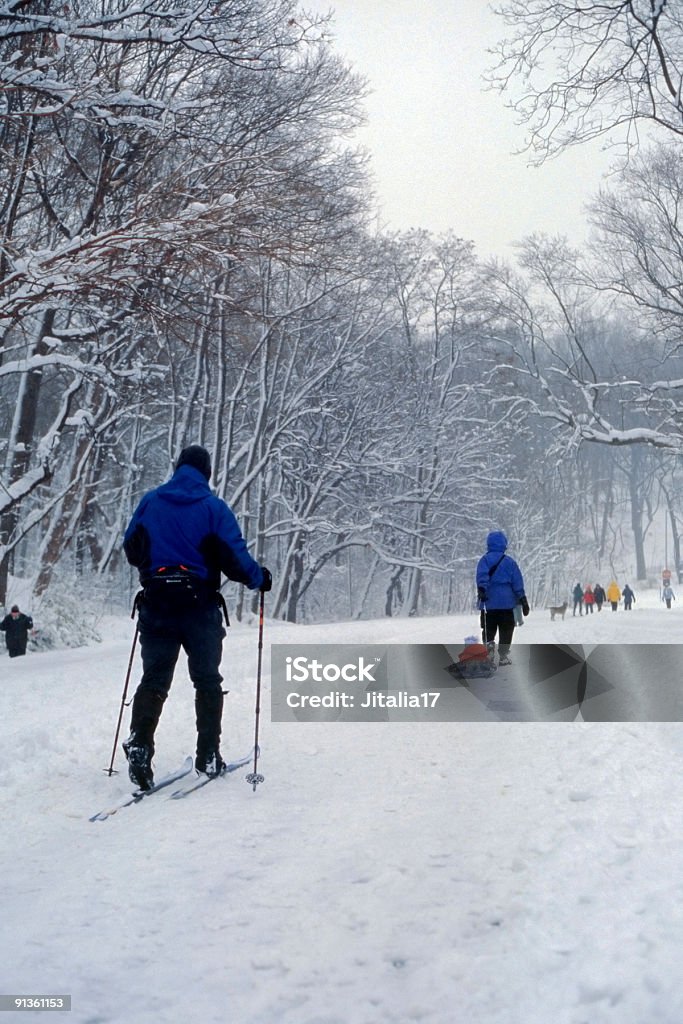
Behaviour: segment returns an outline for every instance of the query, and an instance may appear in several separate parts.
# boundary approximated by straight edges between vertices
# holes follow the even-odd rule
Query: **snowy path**
[[[98,769],[107,763],[130,639],[130,623],[120,622],[108,644],[0,662],[3,742],[0,748],[0,796],[4,828],[2,992],[73,994],[72,1022],[131,1024],[392,1024],[415,1021],[436,1024],[681,1024],[683,993],[679,962],[683,939],[682,811],[683,725],[326,723],[262,724],[264,783],[255,794],[239,772],[178,803],[161,794],[97,824],[86,818],[129,789],[124,775],[110,779]],[[471,618],[458,619],[297,627],[269,624],[267,640],[458,642],[471,628]],[[236,627],[225,646],[227,755],[244,754],[252,743],[255,630]],[[635,613],[553,624],[554,632],[582,629],[582,642],[605,640],[599,629],[655,643],[683,620],[674,607],[667,622],[654,604]],[[180,669],[158,733],[157,773],[175,766],[192,746],[192,691]],[[558,640],[539,615],[524,627],[524,640]],[[36,1013],[9,1014],[7,1021],[40,1019]]]

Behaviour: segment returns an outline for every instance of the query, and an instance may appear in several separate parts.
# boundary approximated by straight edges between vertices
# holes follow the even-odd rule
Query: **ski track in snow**
[[[270,723],[266,656],[259,768],[266,778],[254,794],[241,770],[178,802],[161,793],[100,823],[87,818],[130,790],[125,771],[111,779],[99,769],[108,765],[133,628],[124,618],[108,620],[108,640],[98,647],[0,659],[3,743],[0,748],[0,797],[4,827],[2,992],[73,995],[72,1024],[403,1024],[681,1024],[683,991],[679,961],[683,940],[682,796],[683,725],[647,723]],[[534,612],[516,638],[521,642],[669,642],[683,638],[683,608],[666,611],[651,594],[629,615],[621,611],[550,623],[547,613]],[[449,618],[297,626],[267,622],[265,641],[458,643],[476,628],[472,615]],[[244,755],[253,743],[256,628],[232,627],[225,645],[224,756]],[[157,735],[156,775],[177,766],[194,745],[193,695],[182,657]],[[42,1020],[42,1013],[8,1013],[2,1020]]]

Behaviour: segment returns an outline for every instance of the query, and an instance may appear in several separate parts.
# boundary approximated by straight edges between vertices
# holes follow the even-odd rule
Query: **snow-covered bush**
[[[103,594],[98,594],[92,586],[85,586],[83,581],[75,577],[60,577],[52,583],[44,595],[37,599],[31,611],[34,622],[35,635],[30,640],[30,648],[34,650],[44,650],[56,647],[78,647],[102,641],[97,627],[102,616]]]

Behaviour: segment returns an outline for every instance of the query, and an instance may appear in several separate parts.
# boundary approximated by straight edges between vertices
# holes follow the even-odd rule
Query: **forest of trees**
[[[493,76],[508,97],[545,46],[563,55],[555,82],[527,80],[515,105],[530,126],[530,143],[541,156],[610,128],[627,127],[628,158],[592,203],[593,241],[587,252],[573,252],[563,239],[536,236],[521,240],[516,266],[485,262],[459,235],[378,230],[365,157],[354,146],[366,86],[326,41],[326,18],[309,17],[291,0],[132,3],[128,0],[0,1],[0,606],[15,576],[29,580],[35,600],[58,600],[66,584],[80,593],[129,597],[135,580],[121,553],[121,535],[140,494],[167,478],[180,448],[196,441],[211,451],[216,492],[233,507],[255,558],[271,567],[275,582],[268,613],[289,620],[445,613],[473,606],[472,569],[489,528],[505,528],[527,575],[532,604],[563,594],[571,578],[619,572],[646,579],[655,524],[667,520],[672,562],[679,560],[683,378],[682,109],[683,21],[667,4],[582,4],[575,17],[552,20],[558,4],[532,0],[502,4],[501,31],[512,25]],[[636,150],[633,136],[642,119],[653,127],[650,145]],[[232,593],[238,616],[250,613],[252,594]],[[600,37],[594,66],[580,51]],[[608,73],[611,58],[624,64],[620,75]]]

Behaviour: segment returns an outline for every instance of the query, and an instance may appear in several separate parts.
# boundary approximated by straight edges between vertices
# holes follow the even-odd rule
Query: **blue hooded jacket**
[[[479,607],[493,610],[513,609],[525,595],[524,582],[520,569],[514,559],[504,554],[508,545],[504,532],[494,531],[487,536],[487,552],[479,561],[476,572],[476,586],[484,589],[487,596],[485,602],[480,602]],[[495,567],[495,571],[489,576],[489,570]]]
[[[215,589],[219,588],[221,571],[232,580],[245,584],[250,589],[259,589],[264,581],[262,569],[249,553],[236,519],[226,503],[213,494],[203,473],[191,465],[180,465],[167,483],[147,493],[141,500],[129,524],[124,537],[124,549],[129,563],[137,567],[143,584],[160,568],[180,566],[202,579]]]

